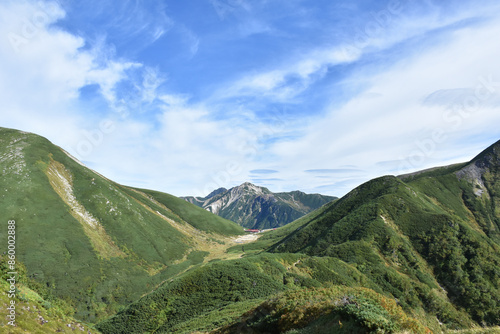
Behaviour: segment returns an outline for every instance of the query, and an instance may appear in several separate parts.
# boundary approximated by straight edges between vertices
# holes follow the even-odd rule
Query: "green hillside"
[[[480,326],[498,326],[500,322],[500,246],[498,242],[498,218],[499,142],[468,163],[399,177],[387,176],[367,182],[336,202],[327,205],[286,226],[265,234],[255,243],[230,247],[227,252],[244,255],[243,259],[213,263],[186,273],[181,277],[164,285],[97,326],[105,333],[147,332],[162,333],[190,333],[194,331],[270,333],[361,333],[372,332],[395,333],[461,332],[499,332],[494,328],[479,330]],[[166,312],[162,318],[154,317],[158,312]]]
[[[182,220],[187,221],[194,227],[207,232],[211,232],[226,235],[236,235],[241,234],[242,230],[237,224],[228,224],[227,220],[216,215],[208,214],[206,210],[198,209],[193,209],[193,205],[180,198],[168,194],[150,190],[140,190],[143,192],[151,196],[156,200],[169,208],[177,214]]]
[[[42,137],[0,127],[0,164],[3,174],[0,184],[0,208],[6,218],[0,231],[0,247],[7,249],[7,221],[16,221],[16,255],[20,270],[19,293],[21,329],[30,332],[84,330],[106,333],[400,333],[497,333],[500,320],[500,141],[487,149],[470,162],[397,177],[386,176],[369,181],[337,201],[329,203],[283,227],[255,236],[258,240],[248,243],[252,236],[242,237],[242,227],[176,197],[155,191],[132,188],[117,184],[87,168]],[[7,295],[3,293],[0,307],[0,315],[7,316]],[[2,276],[8,270],[2,257]]]
[[[369,289],[361,288],[348,288],[340,286],[335,286],[330,288],[312,289],[304,289],[286,292],[262,303],[257,307],[244,315],[241,320],[219,330],[220,333],[255,332],[290,333],[340,333],[395,332],[428,333],[429,329],[424,326],[417,320],[408,316],[395,301]]]
[[[425,326],[417,320],[407,316],[395,302],[370,289],[362,289],[353,287],[368,286],[378,290],[378,287],[359,271],[338,259],[326,257],[313,257],[297,254],[263,254],[242,259],[213,263],[185,274],[183,277],[164,285],[157,290],[141,299],[113,317],[99,324],[98,328],[104,333],[189,333],[195,330],[235,333],[237,328],[256,331],[256,333],[267,332],[279,333],[302,326],[330,312],[345,314],[346,328],[375,328],[379,325],[401,329],[416,328],[422,333],[426,332]],[[351,304],[360,306],[361,311],[351,310]],[[366,327],[363,321],[374,321]],[[341,303],[344,298],[350,298],[348,302]],[[250,318],[241,323],[242,318]]]
[[[388,176],[373,180],[359,187],[334,204],[320,216],[314,217],[272,247],[273,252],[298,252],[319,256],[333,256],[352,264],[399,300],[401,304],[411,308],[421,302],[428,312],[436,312],[441,321],[447,317],[429,301],[430,294],[441,289],[453,304],[467,312],[479,324],[500,325],[500,247],[498,235],[500,227],[499,191],[500,143],[496,143],[468,164],[454,166],[397,178]]]
[[[244,233],[241,227],[172,196],[155,192],[148,193],[119,185],[85,167],[45,139],[36,135],[8,129],[0,128],[0,168],[3,173],[0,182],[0,209],[5,220],[0,231],[0,248],[6,249],[7,219],[16,221],[17,258],[26,265],[28,276],[48,289],[75,309],[77,318],[89,321],[93,321],[112,314],[125,305],[129,304],[167,279],[193,266],[220,255],[226,247],[234,244],[234,236]]]

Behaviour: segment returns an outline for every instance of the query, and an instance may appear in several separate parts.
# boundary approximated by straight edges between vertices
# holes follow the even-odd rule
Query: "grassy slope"
[[[223,328],[217,332],[224,333],[247,332],[288,333],[354,333],[381,332],[390,333],[394,332],[429,333],[430,331],[417,320],[408,316],[395,301],[368,289],[362,288],[350,288],[338,286],[328,288],[314,289],[305,289],[289,291],[274,298],[266,301],[243,316],[241,320]]]
[[[44,333],[74,333],[75,329],[83,328],[85,333],[100,333],[91,325],[83,323],[66,314],[56,306],[40,297],[37,293],[25,286],[19,285],[19,298],[16,304],[16,314],[15,327],[9,325],[5,319],[9,313],[6,308],[10,300],[5,292],[8,288],[7,283],[3,281],[0,284],[1,293],[0,294],[0,316],[2,320],[0,323],[0,332],[8,334],[25,333],[41,334]]]
[[[224,252],[219,249],[231,245],[231,236],[241,234],[241,228],[233,223],[222,219],[192,205],[159,193],[154,196],[169,198],[164,205],[125,187],[116,184],[77,163],[43,137],[0,128],[0,168],[4,171],[0,183],[0,207],[4,216],[17,221],[17,257],[27,265],[29,275],[75,308],[77,317],[91,321],[116,312],[120,307],[133,301],[165,280],[203,261],[203,257],[213,251],[218,254]],[[7,221],[3,221],[0,232],[1,248],[6,249],[5,239]],[[98,223],[93,228],[88,222]]]
[[[461,328],[473,328],[470,332],[497,332],[496,328],[477,330],[478,325],[499,324],[499,246],[496,241],[498,210],[498,170],[493,165],[484,176],[488,194],[480,197],[474,195],[474,186],[468,180],[459,180],[454,173],[466,165],[456,165],[401,178],[383,177],[366,183],[335,203],[330,204],[284,227],[265,234],[255,243],[230,247],[227,252],[244,255],[244,259],[215,263],[185,274],[179,281],[168,283],[99,326],[106,333],[121,333],[120,328],[133,323],[135,331],[188,333],[197,330],[212,330],[216,333],[245,331],[252,332],[329,333],[335,327],[337,332],[362,333],[373,331],[392,332],[438,332]],[[279,287],[280,293],[248,296],[248,283],[245,279],[249,273],[261,275],[258,283],[266,289]],[[150,320],[156,314],[150,305],[161,305],[160,310],[168,310],[169,314],[152,326]],[[198,294],[210,296],[210,306],[191,299]],[[189,319],[183,319],[185,303],[192,307]],[[195,293],[179,288],[193,285],[197,287]],[[246,265],[248,273],[233,270]],[[204,278],[203,271],[211,273]],[[221,283],[223,290],[215,289]],[[218,282],[210,283],[214,276]]]
[[[416,333],[439,332],[442,328],[434,315],[426,314],[423,305],[408,310],[366,275],[347,263],[332,257],[313,257],[302,254],[275,254],[263,253],[242,259],[213,263],[186,273],[181,277],[163,286],[97,326],[104,333],[191,333],[197,331],[214,331],[214,333],[253,332],[279,333],[295,329],[302,333],[331,333],[332,323],[339,327],[339,320],[343,329],[338,332],[353,333],[364,333],[377,330],[388,332],[410,331]],[[435,297],[433,302],[442,302],[455,322],[467,327],[475,325],[466,314],[455,309],[442,298]]]
[[[72,308],[56,298],[50,295],[44,294],[42,289],[34,282],[26,277],[26,268],[20,263],[16,263],[16,279],[15,318],[15,327],[7,323],[12,319],[6,317],[11,313],[7,309],[13,299],[9,298],[8,293],[10,287],[6,280],[12,275],[3,275],[3,271],[7,272],[7,257],[0,255],[0,267],[2,270],[2,275],[0,283],[0,332],[12,334],[21,333],[31,333],[35,334],[50,333],[74,333],[75,329],[87,333],[101,333],[94,326],[77,320],[72,317]],[[38,292],[32,289],[41,291],[42,295]]]
[[[305,307],[300,297],[296,311],[309,314],[305,321],[299,314],[297,319],[289,319],[288,326],[300,328],[297,322],[303,321],[305,325],[299,332],[326,332],[330,325],[346,317],[346,309],[336,307],[335,302],[350,294],[349,290],[338,286],[369,287],[372,298],[359,304],[361,312],[349,315],[343,326],[345,332],[365,332],[374,326],[380,329],[393,326],[402,330],[409,330],[407,326],[416,326],[413,331],[425,331],[426,326],[436,332],[448,328],[471,327],[475,325],[470,316],[462,310],[463,306],[477,321],[477,311],[456,300],[445,279],[439,275],[435,276],[435,266],[439,260],[431,258],[441,252],[421,250],[430,245],[444,246],[442,240],[425,241],[424,235],[440,236],[439,229],[449,227],[450,218],[457,220],[456,226],[464,226],[463,234],[473,233],[466,226],[464,220],[472,216],[460,199],[450,195],[457,194],[461,182],[451,176],[448,172],[432,176],[424,174],[412,180],[410,185],[394,177],[385,177],[371,181],[336,203],[330,204],[282,228],[265,234],[256,243],[231,247],[228,252],[241,252],[244,248],[245,260],[262,268],[287,291],[305,288],[338,287],[339,295],[320,308],[313,304]],[[215,307],[205,306],[196,313],[190,315],[191,320],[181,321],[176,313],[184,313],[175,302],[170,305],[168,296],[172,294],[171,285],[167,284],[118,315],[100,325],[104,333],[119,333],[124,323],[150,327],[149,316],[137,317],[146,308],[159,300],[168,303],[171,311],[167,320],[146,329],[159,332],[188,332],[195,329],[213,330],[221,326],[230,332],[237,327],[259,331],[259,326],[275,326],[277,332],[284,330],[278,320],[283,312],[276,308],[271,319],[267,316],[262,318],[262,306],[251,308],[264,297],[246,299],[244,304],[227,302],[227,296],[217,295],[210,298],[219,302]],[[410,325],[404,321],[394,320],[383,311],[390,301],[397,301],[399,313],[404,311],[407,319],[418,319]],[[440,201],[420,191],[418,186],[434,191],[443,197]],[[251,319],[251,325],[237,321],[237,309]],[[432,180],[434,187],[425,186],[425,177],[445,177],[442,181]],[[278,298],[283,298],[288,303],[296,303],[287,293],[284,297],[273,297],[262,305],[266,305]],[[274,244],[276,255],[271,257],[263,251]],[[492,304],[485,304],[483,308],[488,310],[490,318],[496,311]],[[494,244],[479,245],[488,252],[494,252]],[[321,257],[314,257],[298,254],[282,254],[289,251],[302,252]],[[242,278],[236,272],[229,280],[239,282]],[[189,295],[183,295],[182,299],[191,305],[198,304],[189,300]],[[196,283],[203,286],[208,281],[205,277]],[[326,315],[310,317],[308,307],[313,313]],[[373,299],[373,293],[381,294],[380,298]],[[465,237],[459,240],[464,243],[469,239]],[[146,328],[138,326],[137,333]],[[440,285],[444,285],[449,292],[444,291]],[[451,268],[446,268],[446,272],[453,272]],[[215,262],[213,266],[225,265]]]
[[[460,326],[460,318],[452,305],[464,309],[480,324],[500,324],[500,248],[497,242],[498,226],[498,165],[491,164],[489,172],[483,176],[489,193],[477,197],[470,181],[458,179],[455,173],[461,166],[434,170],[401,180],[394,177],[385,177],[373,180],[356,189],[333,205],[319,217],[313,217],[300,228],[273,246],[274,252],[304,252],[311,255],[334,256],[354,265],[386,291],[392,294],[408,310],[423,306],[428,314],[434,314],[443,322],[451,326]]]
[[[140,190],[152,196],[157,201],[169,208],[182,220],[190,222],[190,224],[196,228],[207,232],[211,232],[226,235],[237,235],[243,233],[243,229],[237,225],[229,222],[223,218],[209,213],[205,210],[187,202],[180,198],[168,194],[150,190]]]
[[[215,262],[186,273],[181,277],[162,286],[157,290],[137,301],[115,316],[99,324],[98,328],[104,333],[140,333],[144,332],[165,333],[186,333],[196,329],[211,330],[234,323],[244,313],[250,311],[266,299],[283,291],[296,291],[304,288],[309,289],[331,287],[343,284],[339,291],[343,291],[349,286],[367,286],[377,289],[376,285],[356,269],[337,259],[324,257],[314,257],[298,254],[273,254],[265,253],[237,260]]]
[[[55,292],[77,307],[77,316],[90,319],[112,313],[121,305],[136,300],[115,315],[99,323],[98,328],[104,333],[190,333],[197,330],[230,331],[243,328],[258,333],[262,326],[273,326],[275,332],[286,330],[297,333],[329,332],[334,324],[346,332],[366,332],[372,330],[425,332],[427,327],[435,332],[445,329],[473,327],[477,324],[498,324],[499,246],[496,241],[498,210],[498,171],[493,169],[484,176],[488,194],[481,197],[474,196],[473,187],[465,180],[460,181],[452,174],[459,168],[432,171],[404,178],[384,177],[366,183],[335,203],[330,204],[284,227],[266,234],[253,244],[237,245],[226,234],[238,234],[241,230],[223,220],[210,220],[203,210],[191,211],[190,205],[165,194],[119,186],[81,167],[40,137],[32,137],[29,142],[43,147],[35,147],[33,156],[25,155],[26,167],[18,166],[17,160],[0,152],[0,162],[8,177],[2,180],[7,214],[18,221],[18,235],[46,252],[41,256],[25,250],[26,244],[19,242],[19,256],[28,261],[29,274],[40,289]],[[53,188],[57,176],[47,177],[51,168],[61,174],[71,174],[75,199],[88,213],[102,224],[103,231],[89,231]],[[159,288],[137,300],[140,294],[161,283]],[[38,206],[43,197],[50,209]],[[167,236],[155,233],[165,227]],[[138,235],[128,235],[124,228]]]

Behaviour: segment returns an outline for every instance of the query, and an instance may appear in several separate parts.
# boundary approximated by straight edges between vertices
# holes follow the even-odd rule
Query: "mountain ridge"
[[[0,170],[4,171],[0,183],[0,208],[3,214],[16,222],[18,236],[20,240],[17,245],[17,259],[26,266],[28,275],[58,298],[66,300],[75,308],[77,317],[87,321],[93,321],[113,313],[120,307],[124,306],[167,279],[215,257],[221,258],[224,249],[235,244],[235,238],[243,234],[243,229],[234,223],[212,214],[172,195],[135,189],[118,184],[91,170],[43,137],[33,134],[0,127]],[[6,250],[6,229],[2,229],[0,245]]]
[[[191,197],[193,196],[180,197],[187,201],[220,216],[233,221],[244,227],[252,229],[259,229],[274,228],[285,225],[295,220],[327,203],[336,199],[336,197],[317,194],[307,194],[300,191],[273,193],[267,188],[255,185],[249,182],[246,182],[238,186],[229,189],[221,188],[215,190],[205,197]]]
[[[500,321],[500,273],[499,269],[500,259],[500,200],[499,195],[500,181],[500,163],[498,141],[467,163],[433,169],[401,178],[385,176],[368,181],[331,205],[321,216],[310,219],[272,246],[271,252],[305,253],[314,256],[330,256],[337,257],[349,263],[364,264],[378,270],[365,268],[362,272],[377,281],[380,274],[396,277],[403,273],[413,278],[414,289],[428,289],[418,283],[427,281],[431,278],[422,279],[427,275],[433,275],[457,306],[466,309],[475,321],[498,325]],[[397,284],[388,285],[380,280],[382,285],[403,303],[410,303],[407,296],[396,288]],[[381,263],[389,263],[389,268],[382,267]]]

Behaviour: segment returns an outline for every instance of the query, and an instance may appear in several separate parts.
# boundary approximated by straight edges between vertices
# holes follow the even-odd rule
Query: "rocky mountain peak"
[[[500,165],[500,140],[495,143],[487,148],[471,160],[470,164],[474,164],[481,168],[489,168],[495,165]]]
[[[237,192],[243,192],[255,194],[269,194],[271,193],[267,188],[263,187],[257,186],[249,182],[245,182],[239,186],[234,188]]]
[[[496,172],[500,171],[500,140],[486,149],[478,155],[468,164],[455,173],[459,179],[465,179],[471,182],[475,188],[474,192],[476,196],[480,196],[487,191],[484,181],[483,175],[486,173]]]
[[[213,191],[208,195],[204,198],[208,199],[216,196],[223,193],[227,192],[227,189],[222,187],[220,188],[219,188]]]
[[[202,198],[196,197],[182,197],[187,201],[248,228],[272,228],[284,225],[335,199],[335,197],[325,196],[317,194],[310,195],[297,191],[285,193],[273,193],[269,189],[255,185],[249,182],[244,183],[228,190],[221,188],[216,190],[206,197]]]

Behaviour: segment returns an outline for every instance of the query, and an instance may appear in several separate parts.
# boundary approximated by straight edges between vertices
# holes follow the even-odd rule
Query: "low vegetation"
[[[255,332],[260,333],[367,333],[373,332],[394,333],[408,332],[413,333],[430,333],[431,331],[414,318],[409,317],[395,301],[368,289],[362,288],[348,288],[344,286],[335,286],[330,288],[314,289],[303,289],[296,291],[288,291],[264,302],[244,315],[240,321],[218,330],[221,333]]]
[[[36,282],[28,278],[26,274],[26,269],[22,263],[16,263],[16,269],[15,298],[10,298],[8,292],[11,288],[6,279],[12,276],[5,274],[10,271],[7,266],[7,257],[0,254],[0,267],[2,274],[0,285],[0,332],[9,334],[26,333],[40,334],[45,333],[73,333],[77,330],[87,333],[100,333],[93,325],[77,320],[73,317],[74,310],[70,305],[52,295],[43,287]],[[12,313],[6,308],[11,307],[11,300],[15,300],[14,309],[15,319],[6,317]],[[8,321],[12,321],[11,325]]]

